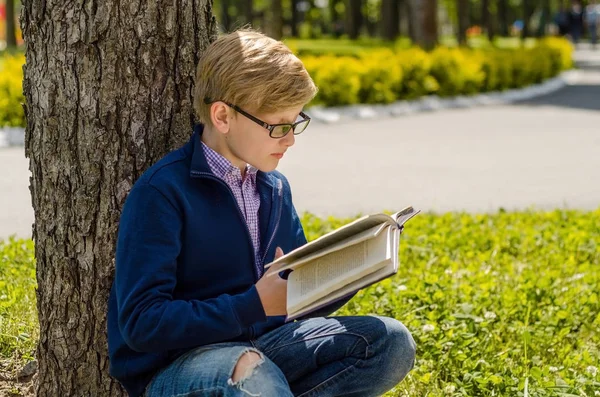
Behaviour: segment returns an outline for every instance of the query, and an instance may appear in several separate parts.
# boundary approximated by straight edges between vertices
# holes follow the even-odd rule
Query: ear
[[[215,130],[223,134],[228,134],[230,127],[230,109],[227,105],[222,102],[213,102],[210,109],[210,114],[211,120]]]

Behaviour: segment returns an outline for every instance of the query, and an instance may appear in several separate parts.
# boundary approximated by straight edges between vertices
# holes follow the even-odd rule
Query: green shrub
[[[477,54],[469,50],[438,47],[431,54],[431,75],[435,78],[439,85],[438,95],[443,96],[453,96],[465,94],[472,94],[480,92],[485,78],[482,68],[482,60]]]
[[[479,49],[439,47],[429,53],[417,48],[406,48],[397,46],[392,48],[378,48],[358,47],[352,57],[331,55],[323,56],[310,56],[302,58],[321,91],[313,103],[334,106],[361,103],[389,103],[397,100],[412,99],[431,94],[444,96],[470,95],[482,92],[506,90],[539,83],[572,66],[572,47],[565,39],[548,38],[538,41],[529,41],[527,46],[500,48],[485,46]]]
[[[389,62],[390,59],[394,60],[395,56],[394,52],[390,50],[365,51],[361,56],[361,63],[363,68],[363,72],[360,77],[359,102],[368,104],[381,103],[389,103],[394,102],[397,98],[397,93],[401,90],[403,77],[401,66],[395,62]]]
[[[430,75],[431,67],[431,58],[427,52],[417,47],[398,52],[392,60],[396,60],[401,66],[403,73],[402,85],[397,93],[397,99],[413,99],[436,92],[439,88],[437,81]]]
[[[0,58],[0,127],[4,126],[15,127],[25,127],[25,120],[24,111],[22,105],[25,101],[23,94],[22,84],[23,78],[23,65],[25,61],[24,55],[8,55]]]
[[[303,61],[308,71],[311,75],[319,89],[317,96],[312,104],[323,104],[328,106],[347,105],[358,103],[359,93],[361,87],[361,83],[360,79],[364,68],[357,59],[348,57],[321,56],[323,57],[306,57]]]

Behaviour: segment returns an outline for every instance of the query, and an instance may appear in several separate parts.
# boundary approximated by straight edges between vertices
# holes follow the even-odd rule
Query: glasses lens
[[[305,119],[307,120],[304,120],[298,124],[297,125],[294,130],[294,134],[297,135],[301,134],[307,127],[309,124],[310,119]]]
[[[283,125],[279,125],[274,128],[271,134],[272,138],[279,138],[283,137],[289,133],[292,129],[292,125],[290,124],[285,124]]]

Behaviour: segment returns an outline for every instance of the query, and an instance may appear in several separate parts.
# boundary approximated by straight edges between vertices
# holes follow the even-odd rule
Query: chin
[[[256,166],[256,168],[263,172],[269,172],[274,171],[277,167],[279,163],[279,161],[273,162],[274,161],[270,161]]]

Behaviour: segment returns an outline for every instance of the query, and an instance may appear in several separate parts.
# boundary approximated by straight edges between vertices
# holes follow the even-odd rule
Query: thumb
[[[276,272],[277,272],[279,268],[283,266],[283,263],[279,263],[271,266],[270,267],[267,272],[269,273]],[[284,255],[283,250],[279,247],[277,247],[275,251],[275,256],[273,260],[274,261],[275,261],[279,258]]]
[[[274,261],[275,260],[276,260],[280,258],[280,257],[284,255],[283,250],[279,247],[277,247],[275,253]]]

